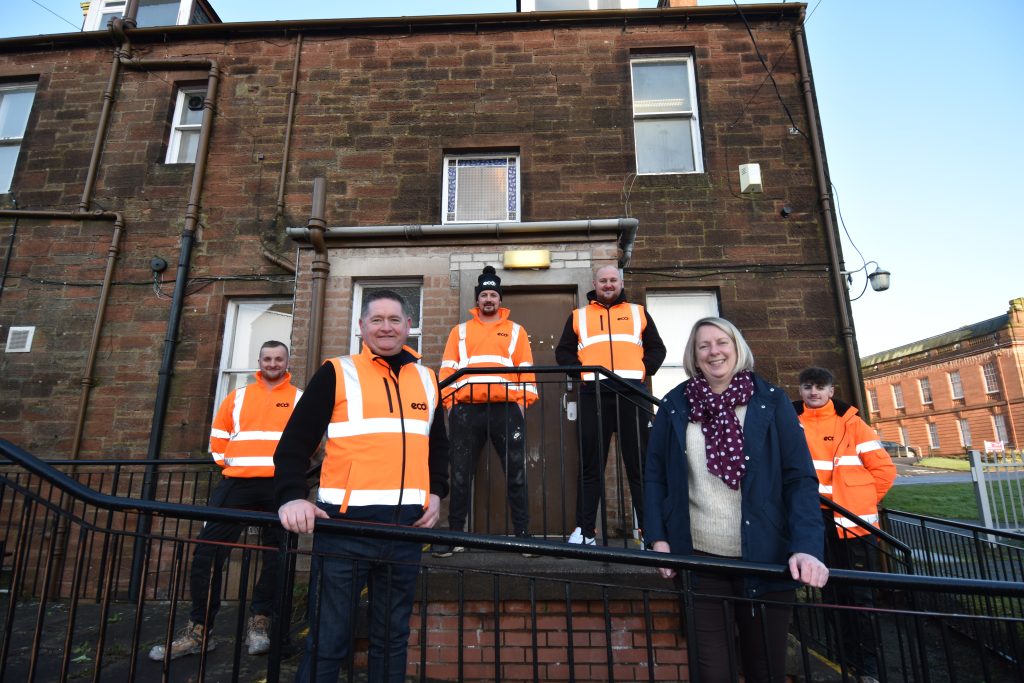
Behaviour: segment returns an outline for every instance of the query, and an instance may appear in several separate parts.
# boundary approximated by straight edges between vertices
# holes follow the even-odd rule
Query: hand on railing
[[[311,533],[314,529],[316,518],[329,519],[329,514],[306,499],[296,499],[284,504],[279,508],[278,515],[282,525],[286,530],[296,533]]]
[[[656,552],[667,553],[671,553],[670,545],[665,541],[658,541],[653,543],[652,550]],[[671,568],[663,567],[658,569],[659,575],[663,578],[668,579],[675,578],[677,571]]]
[[[820,588],[824,586],[828,580],[829,570],[821,561],[811,555],[804,553],[795,553],[789,557],[788,564],[792,578],[813,587]]]

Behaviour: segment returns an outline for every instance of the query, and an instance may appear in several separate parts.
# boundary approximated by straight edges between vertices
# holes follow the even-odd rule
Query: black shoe
[[[530,541],[534,540],[532,536],[526,531],[519,531],[515,533],[516,539]],[[535,558],[540,556],[536,554],[526,551],[522,552],[522,556],[526,558]]]

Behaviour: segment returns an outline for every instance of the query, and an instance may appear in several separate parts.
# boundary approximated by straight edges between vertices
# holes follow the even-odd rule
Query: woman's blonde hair
[[[739,329],[728,320],[718,317],[706,317],[697,321],[693,326],[684,348],[683,362],[684,368],[690,377],[695,377],[700,372],[697,363],[696,335],[699,328],[706,325],[710,325],[719,329],[731,338],[736,348],[737,354],[737,360],[734,374],[746,370],[752,371],[754,367],[754,355]]]

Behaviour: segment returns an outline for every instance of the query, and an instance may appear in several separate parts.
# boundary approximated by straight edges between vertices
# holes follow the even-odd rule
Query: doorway
[[[545,373],[537,375],[539,399],[526,411],[526,467],[529,497],[530,533],[539,537],[559,538],[574,527],[578,463],[578,446],[574,406],[570,407],[565,375]],[[529,336],[535,366],[556,366],[554,351],[570,313],[578,306],[576,286],[562,287],[504,287],[502,305],[510,310],[510,318],[522,326]],[[480,457],[474,483],[471,530],[479,533],[512,534],[512,525],[506,499],[505,479],[493,448],[489,443]]]

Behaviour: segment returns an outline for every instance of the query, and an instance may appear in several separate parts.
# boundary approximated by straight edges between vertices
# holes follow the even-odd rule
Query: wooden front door
[[[526,411],[526,451],[531,533],[537,536],[559,537],[574,528],[578,463],[578,445],[576,423],[567,419],[567,411],[575,419],[575,412],[567,407],[565,376],[560,374],[541,374],[537,376],[540,399]],[[510,318],[521,325],[529,335],[535,366],[556,366],[554,351],[570,313],[576,307],[577,293],[575,288],[515,288],[505,287],[501,304],[511,311]],[[472,530],[480,533],[512,534],[512,523],[506,500],[505,480],[493,447],[487,445],[479,461],[474,485]]]

